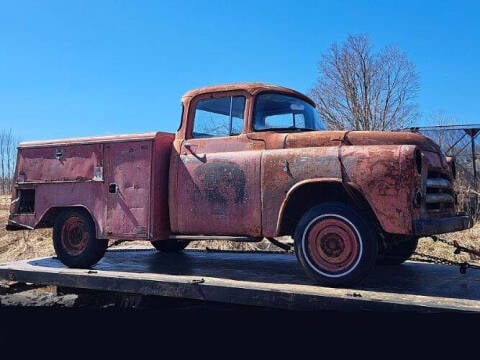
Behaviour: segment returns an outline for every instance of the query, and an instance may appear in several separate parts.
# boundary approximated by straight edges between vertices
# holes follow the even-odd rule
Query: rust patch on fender
[[[342,160],[347,179],[358,186],[374,212],[383,229],[387,232],[401,234],[409,234],[412,230],[412,219],[414,215],[412,207],[413,192],[421,185],[421,177],[416,173],[414,168],[413,153],[416,147],[411,145],[400,146],[394,145],[383,145],[381,146],[352,146],[342,147]]]

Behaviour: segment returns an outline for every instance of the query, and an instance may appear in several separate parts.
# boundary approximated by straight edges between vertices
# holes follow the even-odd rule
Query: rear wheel
[[[405,237],[403,238],[391,237],[386,239],[386,245],[381,249],[380,254],[377,261],[378,264],[387,265],[399,265],[403,263],[410,258],[415,251],[417,247],[418,243],[418,238],[414,237]]]
[[[329,202],[317,206],[311,209],[302,217],[297,226],[294,238],[295,242],[295,250],[297,257],[307,274],[319,284],[330,286],[339,286],[350,285],[358,282],[366,276],[374,267],[378,251],[378,242],[376,236],[371,227],[366,224],[355,209],[346,204],[335,202]]]
[[[183,250],[190,242],[191,241],[185,240],[165,239],[167,240],[163,240],[151,241],[151,243],[158,251],[165,252],[178,252]]]
[[[63,212],[58,216],[54,224],[53,231],[53,243],[56,254],[62,263],[70,267],[87,268],[98,262],[104,256],[109,240],[96,238],[95,225],[90,215],[84,211],[75,209],[71,209]]]

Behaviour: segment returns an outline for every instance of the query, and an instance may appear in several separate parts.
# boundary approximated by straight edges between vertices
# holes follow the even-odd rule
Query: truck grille
[[[442,173],[434,171],[429,171],[426,183],[426,195],[425,199],[426,209],[429,214],[435,216],[441,215],[441,216],[453,214],[455,205],[455,197],[451,181],[449,180],[448,176]]]

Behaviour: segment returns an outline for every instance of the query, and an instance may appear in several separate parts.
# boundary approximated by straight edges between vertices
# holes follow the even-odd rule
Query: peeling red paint
[[[98,238],[152,239],[168,238],[169,232],[167,195],[168,187],[168,163],[173,135],[166,133],[152,133],[152,134],[112,137],[87,138],[80,140],[62,140],[51,142],[24,143],[20,145],[16,174],[16,183],[12,200],[16,200],[23,191],[30,189],[35,190],[35,211],[31,213],[17,213],[15,207],[19,200],[12,206],[10,219],[17,223],[31,227],[38,227],[50,209],[54,208],[81,207],[86,209],[92,216],[96,224]],[[108,190],[114,183],[118,191],[112,193]]]
[[[182,99],[184,110],[181,125],[177,133],[151,133],[22,143],[19,148],[10,223],[33,228],[52,224],[52,209],[76,206],[85,208],[94,218],[98,238],[160,240],[166,239],[172,234],[223,235],[271,237],[292,233],[292,228],[285,225],[303,215],[291,213],[292,209],[304,211],[321,201],[336,196],[345,201],[362,201],[361,206],[370,210],[384,233],[413,235],[415,221],[455,216],[455,206],[447,201],[452,194],[452,161],[443,157],[434,141],[418,134],[394,132],[316,131],[296,133],[270,131],[254,132],[252,124],[255,96],[263,92],[276,92],[298,97],[313,105],[309,98],[291,89],[259,83],[245,83],[210,87],[189,91]],[[215,138],[192,138],[193,105],[201,99],[237,95],[245,96],[245,127],[240,135]]]
[[[261,236],[261,213],[262,207],[260,199],[260,160],[263,148],[262,143],[249,140],[245,135],[235,137],[224,138],[221,142],[216,142],[209,139],[189,139],[190,149],[182,145],[180,151],[172,162],[177,172],[177,180],[175,192],[176,211],[171,215],[177,217],[172,232],[188,234],[238,235]]]

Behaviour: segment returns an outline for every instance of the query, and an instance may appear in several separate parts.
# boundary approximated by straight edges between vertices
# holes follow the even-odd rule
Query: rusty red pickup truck
[[[10,214],[7,229],[11,230],[53,227],[53,243],[58,258],[68,267],[90,268],[104,256],[109,240],[147,240],[160,252],[182,251],[190,241],[210,239],[257,241],[285,236],[293,237],[296,256],[307,274],[317,283],[329,286],[343,286],[357,283],[367,276],[377,263],[400,264],[412,255],[421,236],[458,231],[472,227],[471,215],[456,212],[456,195],[453,189],[455,174],[454,160],[444,157],[438,145],[424,135],[402,132],[327,131],[310,98],[292,89],[261,83],[241,83],[206,87],[190,91],[183,95],[181,125],[176,133],[163,132],[19,143]]]

